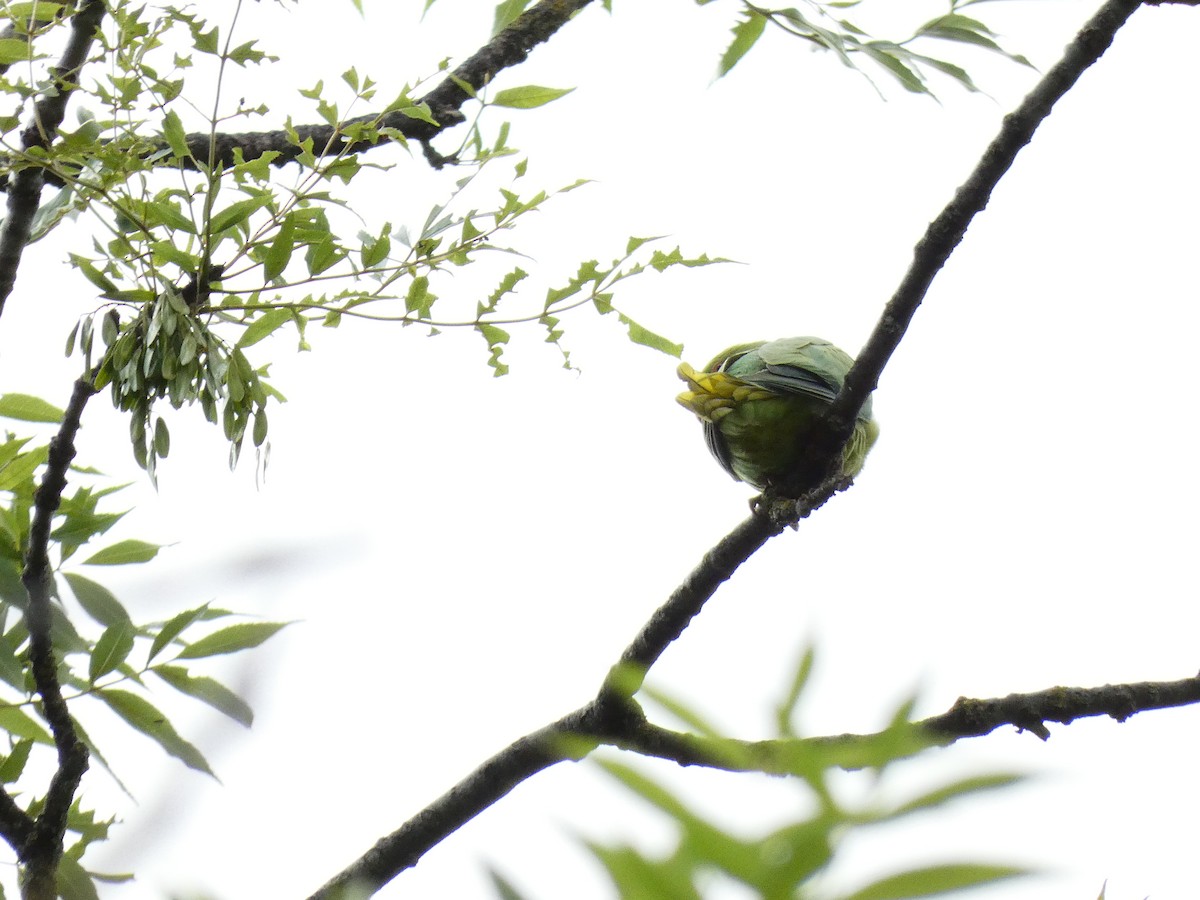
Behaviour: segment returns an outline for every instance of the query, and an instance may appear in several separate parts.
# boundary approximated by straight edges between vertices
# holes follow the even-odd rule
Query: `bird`
[[[805,444],[812,439],[815,425],[840,390],[854,359],[831,343],[818,337],[804,336],[736,345],[721,352],[699,372],[685,362],[678,365],[677,374],[689,386],[676,400],[701,420],[707,446],[720,465],[735,479],[765,492],[770,488],[786,491],[805,461]],[[849,480],[858,474],[879,433],[869,396],[858,414],[852,434],[842,451],[840,477]]]

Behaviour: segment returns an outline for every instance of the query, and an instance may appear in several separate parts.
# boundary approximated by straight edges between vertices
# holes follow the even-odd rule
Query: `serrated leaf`
[[[62,410],[35,396],[16,393],[0,395],[0,416],[25,421],[47,423],[61,423],[64,414]]]
[[[108,705],[117,715],[134,728],[159,744],[168,755],[178,759],[190,768],[215,776],[204,757],[197,748],[180,736],[163,713],[147,700],[129,691],[109,688],[97,691],[93,694]]]
[[[676,358],[681,358],[683,346],[674,342],[646,328],[624,314],[619,312],[618,318],[627,328],[629,338],[634,343],[649,347]]]
[[[575,88],[560,89],[534,85],[526,85],[499,91],[491,101],[489,105],[519,109],[527,109],[539,107],[549,103],[573,91]]]
[[[286,623],[255,622],[232,625],[201,638],[189,645],[179,654],[177,658],[198,658],[232,653],[258,646],[270,638],[288,624]]]
[[[145,562],[153,559],[162,545],[155,544],[135,539],[128,539],[112,545],[99,551],[84,561],[84,564],[99,565],[119,565]]]
[[[755,10],[749,10],[744,13],[745,17],[739,20],[733,27],[733,40],[723,54],[720,60],[718,68],[718,77],[723,77],[738,63],[760,38],[764,31],[768,18]]]
[[[165,665],[154,666],[151,670],[175,689],[205,703],[246,727],[251,727],[253,720],[253,711],[241,697],[224,685],[209,677],[193,676],[185,667]]]

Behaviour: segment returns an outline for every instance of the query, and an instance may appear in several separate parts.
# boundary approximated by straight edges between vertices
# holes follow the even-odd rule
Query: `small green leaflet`
[[[489,105],[519,109],[526,109],[535,108],[551,102],[573,91],[575,88],[559,89],[534,85],[527,85],[499,91],[491,101]]]
[[[26,421],[48,423],[58,423],[62,421],[63,411],[43,400],[31,395],[15,393],[0,395],[0,416]]]
[[[156,666],[151,670],[175,689],[205,703],[233,719],[245,727],[251,727],[253,720],[253,711],[244,700],[226,686],[209,677],[191,675],[185,667],[165,665]]]
[[[0,729],[9,734],[20,738],[24,738],[48,745],[53,745],[53,740],[44,727],[33,719],[21,709],[15,706],[0,706]]]
[[[738,63],[760,38],[764,31],[767,20],[766,16],[749,9],[733,28],[733,40],[720,59],[718,70],[718,77],[723,77]]]
[[[110,626],[130,621],[130,616],[123,606],[110,591],[101,585],[76,573],[65,573],[64,576],[84,611],[93,619],[103,625]]]
[[[94,684],[100,677],[118,668],[128,657],[134,646],[134,628],[130,622],[121,622],[107,628],[96,642],[89,661],[89,681]]]
[[[198,658],[231,653],[258,646],[267,640],[284,627],[288,623],[242,623],[226,627],[201,638],[188,646],[179,654],[177,658]]]
[[[260,341],[291,319],[292,313],[287,309],[280,308],[267,310],[249,325],[236,344],[237,348],[244,348],[252,345]]]
[[[191,768],[215,776],[207,762],[199,750],[180,736],[162,712],[142,697],[128,691],[113,689],[103,689],[92,694],[108,705],[116,714],[130,725],[159,744],[168,755],[175,757]]]
[[[99,565],[117,565],[146,562],[153,558],[162,546],[134,539],[129,539],[112,545],[99,551],[84,561],[84,564]]]

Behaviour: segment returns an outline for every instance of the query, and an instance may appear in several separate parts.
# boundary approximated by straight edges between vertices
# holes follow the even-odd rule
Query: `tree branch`
[[[78,379],[57,435],[51,440],[46,471],[34,499],[34,510],[22,580],[29,596],[25,614],[29,635],[30,664],[36,689],[42,700],[42,712],[49,725],[58,754],[58,767],[52,778],[43,809],[17,853],[25,869],[23,895],[29,900],[56,900],[56,872],[67,824],[68,813],[81,779],[88,766],[88,751],[78,737],[60,687],[51,633],[51,570],[48,553],[52,521],[67,483],[66,474],[75,453],[74,443],[85,404],[96,391],[87,378]]]
[[[985,151],[975,169],[915,246],[911,265],[844,381],[844,386],[826,414],[826,439],[813,442],[812,456],[826,464],[850,436],[857,415],[898,346],[938,271],[961,241],[973,217],[985,208],[992,192],[1059,99],[1073,87],[1083,72],[1102,56],[1123,24],[1141,4],[1141,0],[1108,0],[1068,45],[1061,60],[1051,68],[1016,110],[1004,118],[1000,131]]]
[[[895,728],[875,733],[754,741],[704,737],[662,728],[646,721],[632,722],[626,732],[600,736],[599,743],[688,766],[696,765],[725,770],[785,775],[794,771],[794,759],[804,759],[806,766],[813,766],[815,757],[845,769],[865,768],[896,757],[898,747],[906,747],[914,754],[930,746],[948,746],[963,738],[983,736],[1003,726],[1013,726],[1047,741],[1051,734],[1046,723],[1068,724],[1080,718],[1107,716],[1122,723],[1137,713],[1200,703],[1200,676],[1169,682],[1145,682],[1085,688],[1056,687],[1037,692],[990,699],[959,698],[947,712],[911,724],[911,731],[903,743]]]
[[[535,46],[550,39],[561,27],[592,0],[540,0],[490,40],[417,102],[427,104],[436,125],[397,111],[361,115],[336,125],[320,124],[296,126],[292,133],[284,129],[241,133],[190,133],[185,138],[190,156],[171,163],[188,170],[197,170],[202,159],[206,165],[234,166],[237,152],[247,162],[274,152],[271,165],[278,168],[297,159],[308,145],[321,154],[361,153],[394,141],[388,133],[369,139],[349,140],[344,133],[357,125],[369,125],[394,131],[405,139],[421,142],[431,164],[437,169],[452,161],[434,152],[428,143],[443,131],[467,120],[460,108],[473,96],[462,85],[467,85],[477,92],[491,82],[500,71],[523,62]],[[65,182],[53,172],[44,172],[44,182],[61,186]],[[16,190],[15,179],[0,179],[0,190]],[[152,147],[147,156],[161,151],[163,145]]]
[[[105,12],[104,0],[87,0],[73,16],[69,38],[58,65],[50,72],[54,89],[44,93],[34,106],[32,120],[24,129],[21,136],[24,155],[49,147],[65,115],[66,105],[87,56],[97,28]],[[36,213],[45,176],[41,166],[29,164],[18,168],[8,180],[7,212],[0,227],[0,314],[15,284],[17,270],[24,250],[29,240],[32,221]],[[15,167],[21,163],[10,161]]]

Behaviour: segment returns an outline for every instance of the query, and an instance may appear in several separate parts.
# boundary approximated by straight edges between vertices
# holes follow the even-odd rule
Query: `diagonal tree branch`
[[[65,116],[66,105],[87,56],[96,32],[105,12],[104,0],[87,0],[72,18],[70,35],[58,65],[51,72],[53,89],[46,92],[35,104],[32,119],[22,132],[22,148],[25,153],[48,148]],[[33,219],[38,207],[41,189],[44,183],[44,171],[39,165],[28,165],[18,169],[8,180],[7,212],[0,227],[0,314],[15,284],[17,270],[24,250],[28,243]]]
[[[822,475],[851,434],[856,417],[907,330],[932,281],[963,238],[972,218],[986,207],[992,192],[1057,102],[1074,86],[1082,74],[1106,52],[1118,30],[1141,4],[1141,0],[1107,0],[1070,43],[1059,62],[1051,68],[1015,111],[1004,118],[1000,132],[985,150],[976,167],[916,245],[912,263],[847,376],[843,388],[826,414],[825,441],[815,441],[811,451],[812,467]]]
[[[29,597],[25,613],[29,636],[29,654],[33,679],[58,752],[58,768],[52,777],[44,806],[17,854],[25,867],[23,893],[27,900],[55,900],[58,896],[56,884],[57,863],[62,852],[68,814],[78,785],[88,766],[88,751],[78,736],[61,691],[51,633],[51,570],[48,554],[52,521],[67,483],[66,474],[75,453],[75,439],[84,407],[96,391],[88,378],[77,380],[57,436],[51,440],[46,471],[34,499],[34,511],[22,581]]]
[[[986,206],[990,193],[1055,104],[1106,50],[1117,31],[1140,4],[1140,0],[1108,0],[1017,110],[1008,116],[974,172],[918,243],[912,264],[826,417],[828,439],[813,446],[811,489],[798,501],[789,501],[791,513],[781,517],[774,497],[715,547],[647,623],[610,672],[593,701],[501,751],[328,882],[309,900],[334,900],[352,889],[372,893],[403,870],[416,864],[423,854],[526,779],[561,761],[582,758],[601,742],[681,761],[703,762],[694,738],[651,727],[632,697],[652,666],[725,580],[763,544],[846,485],[826,478],[829,465],[849,435],[859,408],[873,389],[937,272],[960,242],[972,218]],[[994,701],[961,700],[943,716],[921,723],[926,734],[914,744],[948,743],[961,736],[984,734],[1007,722],[1046,736],[1045,721],[1069,721],[1080,716],[1107,714],[1123,719],[1140,709],[1197,701],[1200,683],[1179,682],[1173,688],[1151,685],[1093,689],[1053,689],[1038,695],[1019,695]],[[1164,698],[1180,696],[1193,698],[1167,703]]]
[[[462,106],[505,69],[522,63],[537,45],[548,40],[579,11],[593,0],[541,0],[491,39],[417,102],[426,104],[436,124],[395,111],[362,115],[335,125],[323,124],[301,125],[292,129],[237,133],[194,132],[185,137],[190,157],[171,162],[191,170],[199,169],[201,160],[207,165],[232,166],[239,156],[247,162],[273,152],[271,165],[278,168],[299,158],[306,145],[332,157],[342,153],[361,153],[396,140],[388,134],[352,141],[345,132],[361,125],[371,125],[421,143],[430,162],[438,168],[451,161],[433,151],[428,143],[443,131],[466,121]],[[55,173],[45,172],[45,183],[60,185],[64,183]],[[15,178],[8,181],[7,191],[17,190]],[[5,188],[4,180],[0,177],[0,190]]]

